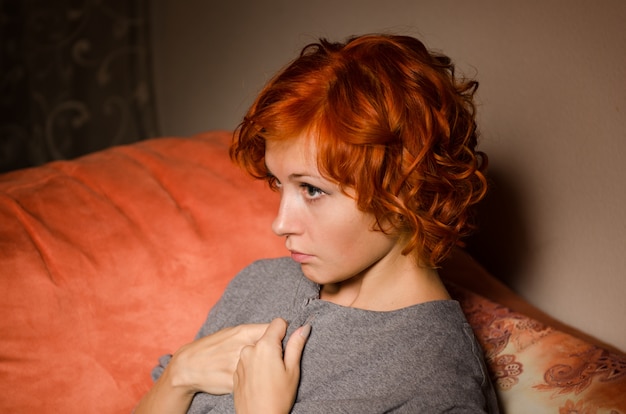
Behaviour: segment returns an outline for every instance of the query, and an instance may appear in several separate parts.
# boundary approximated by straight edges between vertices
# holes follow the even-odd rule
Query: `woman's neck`
[[[391,311],[434,300],[446,300],[450,298],[435,269],[419,266],[411,256],[399,255],[392,258],[387,257],[359,274],[345,281],[321,286],[320,299],[344,306],[375,311]]]

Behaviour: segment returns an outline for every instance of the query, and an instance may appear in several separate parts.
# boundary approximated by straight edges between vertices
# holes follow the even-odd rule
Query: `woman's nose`
[[[282,194],[278,212],[272,224],[272,231],[279,236],[286,236],[300,232],[297,216],[297,204],[284,195]]]

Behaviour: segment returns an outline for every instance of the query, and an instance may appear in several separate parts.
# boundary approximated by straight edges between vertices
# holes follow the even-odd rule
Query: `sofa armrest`
[[[531,305],[491,275],[463,250],[456,250],[444,264],[440,272],[452,296],[459,301],[484,351],[488,370],[496,388],[502,411],[508,414],[577,413],[603,413],[612,414],[626,412],[626,354],[570,327],[558,321]]]

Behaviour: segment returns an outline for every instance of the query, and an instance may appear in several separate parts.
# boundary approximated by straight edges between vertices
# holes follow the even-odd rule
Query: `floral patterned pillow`
[[[455,285],[448,285],[451,295],[459,301],[485,353],[487,364],[499,398],[502,412],[506,414],[548,413],[569,414],[626,414],[626,355],[615,353],[553,328]]]

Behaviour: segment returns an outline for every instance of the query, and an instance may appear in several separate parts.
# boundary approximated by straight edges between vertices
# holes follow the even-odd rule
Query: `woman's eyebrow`
[[[306,178],[321,179],[323,178],[321,176],[304,173],[293,173],[288,176],[288,177],[290,180],[294,180]]]
[[[315,174],[303,173],[291,173],[287,178],[290,180],[296,180],[306,178],[311,178],[321,180],[324,178],[319,175]],[[265,163],[266,175],[269,177],[277,177],[272,172],[267,163]]]

